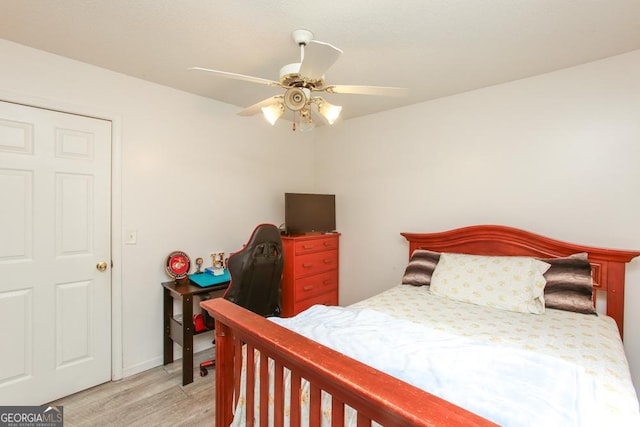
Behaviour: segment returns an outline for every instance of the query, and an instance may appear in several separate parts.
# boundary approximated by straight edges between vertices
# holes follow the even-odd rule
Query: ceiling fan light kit
[[[285,110],[283,103],[278,103],[263,107],[261,109],[266,120],[273,126],[279,118],[284,114]]]
[[[316,101],[318,108],[319,113],[325,118],[330,125],[331,125],[338,119],[341,112],[342,108],[341,106],[334,105],[326,101],[321,97],[317,97]]]
[[[292,127],[293,132],[297,130],[303,132],[311,130],[315,128],[315,124],[311,116],[311,111],[306,107],[297,112],[293,112],[297,117],[296,119],[295,117]]]
[[[284,113],[288,109],[294,113],[293,130],[309,130],[316,126],[313,121],[311,106],[315,105],[315,110],[330,126],[339,118],[342,107],[330,103],[320,96],[312,96],[313,92],[339,93],[384,96],[403,96],[407,89],[394,87],[366,86],[333,85],[325,86],[324,74],[337,60],[343,52],[331,44],[313,40],[313,33],[307,30],[301,29],[292,32],[292,38],[300,48],[300,62],[285,65],[280,70],[279,81],[275,81],[257,77],[223,71],[194,67],[189,69],[209,72],[221,77],[252,82],[285,89],[284,95],[277,95],[261,101],[239,112],[240,116],[252,116],[261,112],[267,121],[273,125]]]

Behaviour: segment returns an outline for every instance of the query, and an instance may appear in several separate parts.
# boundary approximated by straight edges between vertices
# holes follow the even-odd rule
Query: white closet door
[[[111,374],[111,319],[110,196],[111,122],[103,120],[20,105],[0,101],[0,346],[0,401],[4,405],[39,405],[110,380]],[[101,271],[96,266],[104,262],[107,268]]]

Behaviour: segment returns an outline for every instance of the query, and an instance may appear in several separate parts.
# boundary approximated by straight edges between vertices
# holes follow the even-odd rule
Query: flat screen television
[[[310,233],[318,233],[331,232],[336,230],[335,208],[335,195],[329,194],[289,193],[284,193],[285,207],[285,226],[288,235],[296,235]]]

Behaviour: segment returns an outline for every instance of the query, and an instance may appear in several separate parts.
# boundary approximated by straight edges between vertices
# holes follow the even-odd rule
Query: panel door
[[[0,346],[0,402],[4,405],[39,405],[110,380],[111,374],[111,314],[110,218],[111,122],[103,120],[26,106],[0,101]],[[97,269],[98,263],[107,263],[104,272]]]

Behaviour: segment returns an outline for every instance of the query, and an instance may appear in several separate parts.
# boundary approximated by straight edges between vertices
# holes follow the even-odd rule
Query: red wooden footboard
[[[372,420],[386,426],[489,426],[494,424],[448,402],[308,339],[219,297],[200,303],[216,320],[216,426],[227,426],[232,422],[235,400],[239,393],[242,358],[241,344],[246,342],[248,355],[253,355],[252,348],[260,351],[260,377],[261,393],[259,425],[266,425],[269,404],[264,387],[268,385],[267,358],[275,360],[275,393],[273,406],[275,426],[282,425],[284,398],[282,374],[284,367],[292,372],[292,384],[300,384],[300,377],[311,383],[310,426],[319,426],[321,417],[320,404],[321,390],[332,395],[332,425],[343,426],[345,403],[358,411],[358,426],[370,426]],[[299,393],[292,393],[291,412],[291,425],[299,425],[300,414]],[[247,396],[247,425],[253,425],[253,385],[248,379]],[[250,372],[248,378],[253,378]]]

